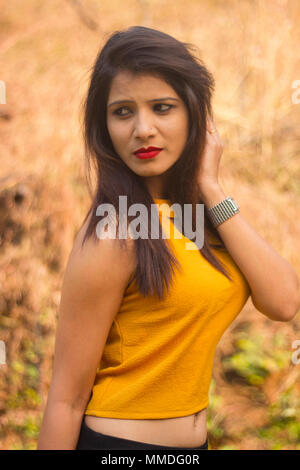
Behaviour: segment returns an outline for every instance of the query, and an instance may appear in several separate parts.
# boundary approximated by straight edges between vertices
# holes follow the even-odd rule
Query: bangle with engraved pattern
[[[234,215],[239,212],[239,207],[232,197],[227,197],[227,198],[208,209],[207,210],[208,216],[214,227],[216,227]]]

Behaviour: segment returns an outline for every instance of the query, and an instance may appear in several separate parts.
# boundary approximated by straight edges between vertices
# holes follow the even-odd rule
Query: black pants
[[[122,450],[126,449],[137,450],[155,450],[153,449],[162,450],[208,450],[208,438],[202,446],[188,448],[163,446],[125,439],[100,433],[93,430],[86,425],[83,418],[76,450]]]

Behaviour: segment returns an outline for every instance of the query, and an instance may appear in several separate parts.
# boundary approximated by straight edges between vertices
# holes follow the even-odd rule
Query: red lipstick
[[[157,147],[149,146],[147,149],[143,147],[138,149],[133,153],[135,154],[137,158],[144,159],[152,158],[159,154],[162,149]]]

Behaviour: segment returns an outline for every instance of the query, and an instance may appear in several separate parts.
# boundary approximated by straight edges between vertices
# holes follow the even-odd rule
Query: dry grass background
[[[7,363],[0,366],[0,449],[35,449],[51,375],[57,313],[62,277],[74,236],[88,208],[89,198],[84,178],[83,151],[81,132],[81,106],[88,84],[89,72],[99,48],[112,31],[139,24],[162,30],[184,41],[196,44],[204,61],[216,78],[216,91],[213,103],[218,129],[226,146],[221,165],[221,183],[226,192],[236,197],[249,224],[300,272],[300,183],[299,105],[292,103],[292,82],[299,79],[300,3],[296,0],[108,0],[26,0],[0,1],[0,79],[6,83],[6,104],[0,104],[0,224],[1,234],[0,257],[0,339],[6,342]],[[291,362],[292,342],[300,337],[299,315],[290,323],[272,322],[257,311],[250,301],[223,336],[216,351],[208,418],[210,446],[216,449],[300,449],[300,366]]]

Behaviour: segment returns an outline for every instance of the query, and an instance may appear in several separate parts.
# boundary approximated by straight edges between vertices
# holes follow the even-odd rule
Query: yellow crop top
[[[85,414],[103,417],[130,419],[152,419],[180,417],[192,414],[208,406],[209,402],[209,393],[215,349],[222,335],[243,308],[250,294],[250,288],[244,276],[226,249],[221,251],[212,248],[235,282],[232,282],[206,260],[198,250],[185,250],[185,242],[194,243],[184,236],[175,240],[173,229],[177,230],[171,220],[170,240],[173,251],[182,267],[182,271],[175,268],[175,275],[165,299],[161,301],[155,296],[143,297],[138,291],[135,279],[125,290],[121,306],[115,317],[108,335]],[[166,203],[170,205],[169,199],[155,199],[156,204]]]

